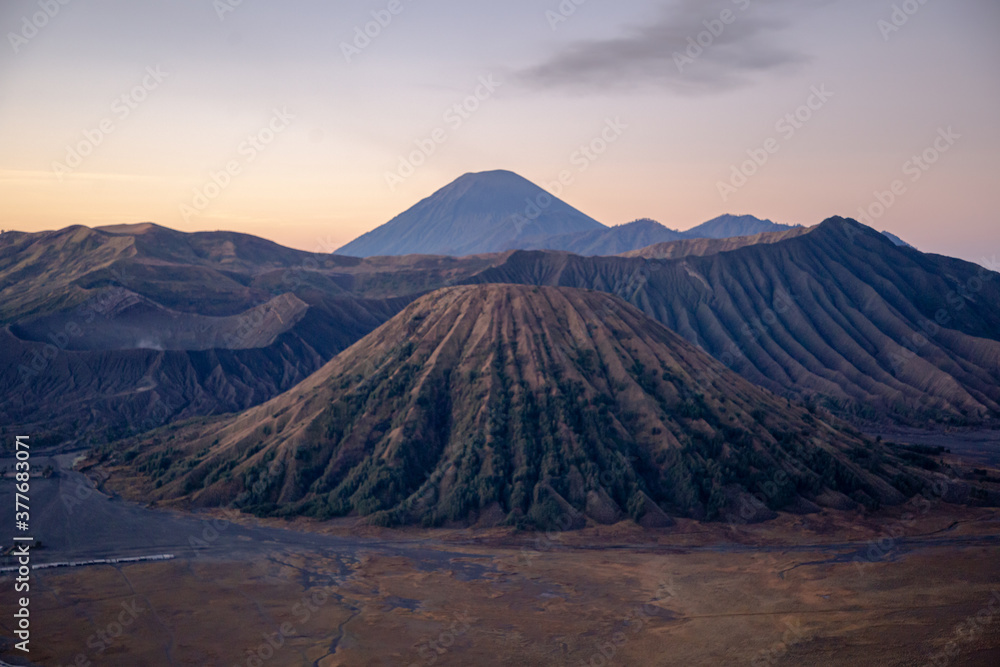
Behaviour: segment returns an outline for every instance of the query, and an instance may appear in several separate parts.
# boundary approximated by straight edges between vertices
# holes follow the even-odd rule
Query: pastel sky
[[[150,221],[186,231],[224,229],[256,234],[296,248],[329,251],[384,222],[465,172],[507,168],[543,186],[569,173],[561,198],[608,225],[649,217],[683,230],[722,213],[748,213],[786,223],[814,224],[833,214],[858,217],[862,207],[880,215],[871,222],[926,250],[986,262],[1000,258],[996,161],[1000,155],[1000,4],[994,0],[925,0],[865,0],[511,0],[487,3],[452,0],[378,0],[335,3],[317,0],[3,0],[0,14],[0,228],[33,231],[60,227]],[[412,173],[399,167],[421,145],[435,148]],[[579,152],[592,142],[601,155]],[[734,178],[734,167],[753,175]]]

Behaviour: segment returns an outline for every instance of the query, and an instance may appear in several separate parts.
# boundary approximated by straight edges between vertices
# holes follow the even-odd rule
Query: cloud
[[[687,94],[702,94],[729,90],[749,84],[758,74],[791,70],[809,61],[809,55],[779,43],[781,33],[793,25],[798,18],[809,10],[834,0],[680,0],[661,9],[660,17],[651,24],[631,27],[622,36],[606,39],[581,41],[566,47],[543,62],[518,72],[519,81],[531,87],[577,89],[586,91],[653,86]],[[731,12],[725,25],[720,19],[724,11]]]

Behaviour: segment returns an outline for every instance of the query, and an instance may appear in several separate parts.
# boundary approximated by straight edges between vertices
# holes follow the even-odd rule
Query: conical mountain
[[[724,214],[681,233],[687,238],[711,238],[718,239],[742,236],[750,236],[763,233],[788,231],[792,226],[775,223],[766,219],[760,219],[750,215],[738,215]]]
[[[464,255],[502,251],[517,246],[518,240],[599,229],[604,229],[603,225],[520,176],[508,171],[499,170],[464,175],[386,223],[337,250],[337,254],[360,257],[415,254]]]
[[[155,499],[185,498],[200,506],[231,504],[263,514],[318,516],[362,515],[377,523],[438,525],[452,521],[544,527],[613,521],[629,516],[645,525],[668,525],[670,516],[753,518],[779,508],[895,503],[924,484],[929,473],[911,471],[883,447],[864,439],[846,425],[794,405],[743,380],[704,353],[615,296],[576,289],[506,285],[449,287],[421,298],[289,392],[244,413],[203,420],[154,434],[125,454],[129,470],[145,471],[147,492]]]

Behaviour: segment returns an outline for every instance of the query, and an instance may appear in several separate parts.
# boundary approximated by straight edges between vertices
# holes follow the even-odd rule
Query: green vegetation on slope
[[[155,499],[185,498],[197,505],[235,505],[264,515],[365,516],[375,523],[440,525],[455,521],[546,528],[557,525],[579,525],[587,518],[608,523],[626,515],[655,526],[669,515],[714,519],[760,518],[776,508],[894,504],[923,486],[933,473],[905,463],[887,448],[867,440],[843,424],[754,387],[666,329],[614,297],[581,290],[491,285],[444,289],[422,298],[289,392],[243,414],[203,421],[126,444],[132,466],[153,474]],[[174,465],[162,466],[165,449],[178,450]]]

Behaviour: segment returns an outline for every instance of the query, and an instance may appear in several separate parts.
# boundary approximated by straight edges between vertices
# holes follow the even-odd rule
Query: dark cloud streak
[[[583,41],[570,45],[543,62],[519,72],[517,78],[531,88],[559,88],[587,91],[629,88],[656,87],[684,94],[705,94],[739,88],[751,82],[759,74],[792,70],[808,62],[810,56],[780,43],[781,33],[787,31],[802,14],[832,0],[681,0],[664,8],[655,23],[629,28],[624,35],[608,39]],[[676,54],[686,55],[690,42],[707,29],[704,21],[716,22],[724,10],[731,11],[734,18],[693,60],[677,65]]]

